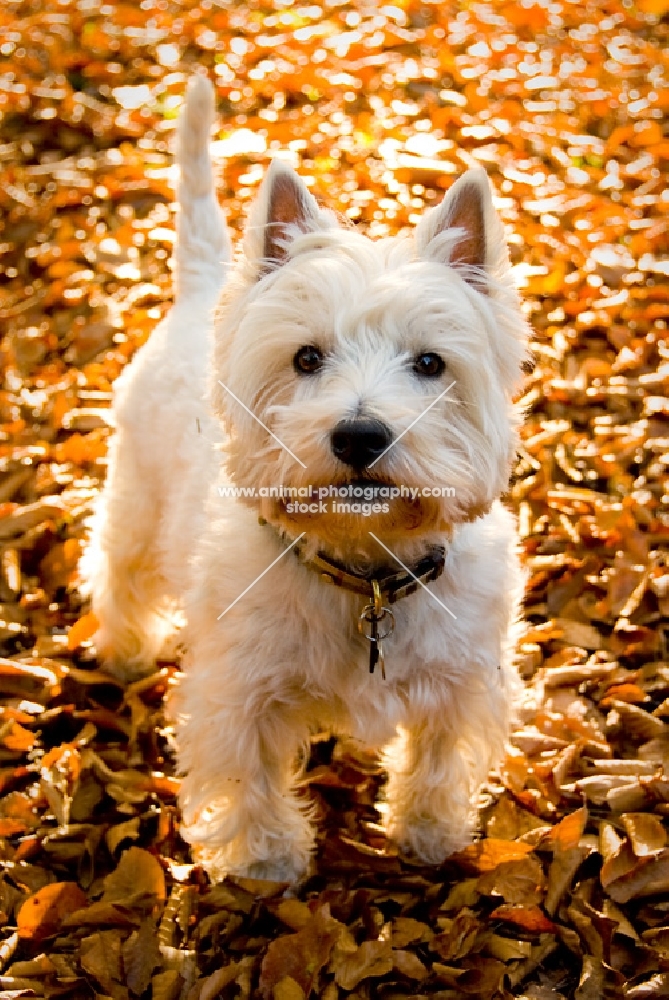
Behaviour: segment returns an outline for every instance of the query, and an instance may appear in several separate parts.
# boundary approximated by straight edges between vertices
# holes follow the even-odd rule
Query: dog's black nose
[[[387,449],[393,440],[392,434],[389,428],[379,420],[368,418],[341,420],[331,432],[331,447],[334,454],[339,460],[356,469],[363,469],[369,465]]]

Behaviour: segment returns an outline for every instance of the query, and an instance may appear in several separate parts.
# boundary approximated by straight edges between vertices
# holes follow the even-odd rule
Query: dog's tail
[[[176,298],[180,299],[189,293],[201,290],[204,282],[209,288],[215,280],[222,286],[232,254],[230,239],[224,215],[217,201],[210,152],[210,135],[215,112],[214,88],[208,79],[200,74],[190,80],[178,124],[176,161],[180,169],[177,197],[179,208],[175,254],[174,280]]]

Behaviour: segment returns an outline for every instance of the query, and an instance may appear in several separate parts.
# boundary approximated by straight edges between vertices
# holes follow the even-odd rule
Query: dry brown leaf
[[[282,922],[295,931],[299,931],[309,923],[312,919],[313,915],[307,904],[297,899],[285,899],[280,902],[276,909],[276,914]]]
[[[161,954],[158,947],[156,927],[152,920],[144,920],[138,930],[132,932],[122,946],[122,961],[125,981],[135,995],[140,996],[144,993],[150,983],[153,972],[161,963]]]
[[[95,926],[106,926],[133,927],[139,924],[141,920],[141,916],[124,908],[120,902],[116,905],[104,902],[97,902],[89,904],[85,909],[77,910],[67,915],[62,923],[62,927]]]
[[[478,878],[471,878],[458,881],[450,890],[446,899],[440,906],[440,912],[446,912],[459,911],[464,908],[470,908],[475,906],[479,900],[480,894],[478,890]]]
[[[342,954],[332,966],[337,984],[344,990],[351,991],[362,981],[371,978],[378,978],[393,970],[393,952],[389,941],[381,940],[370,940],[362,943],[355,952]]]
[[[478,891],[485,895],[498,894],[508,903],[518,903],[526,905],[533,905],[543,900],[545,880],[542,865],[535,857],[529,856],[520,860],[503,862],[492,871],[481,876],[478,881]]]
[[[661,853],[636,859],[634,864],[626,871],[610,881],[607,880],[606,890],[616,903],[625,903],[632,899],[637,899],[669,892],[669,850],[663,850]]]
[[[649,813],[626,813],[620,817],[631,842],[634,853],[639,857],[660,853],[667,844],[667,831],[659,817]]]
[[[213,1000],[220,995],[222,990],[231,983],[235,982],[239,974],[242,967],[241,963],[237,962],[233,962],[220,968],[202,981],[199,985],[198,1000]]]
[[[465,908],[452,920],[444,921],[444,929],[433,938],[430,947],[435,952],[446,962],[460,959],[469,953],[481,928],[481,923],[477,915],[472,911]]]
[[[106,835],[107,846],[112,854],[114,853],[121,842],[126,839],[135,840],[139,838],[140,834],[140,818],[136,816],[125,822],[119,823],[109,829]]]
[[[421,981],[427,977],[429,973],[426,967],[414,953],[400,949],[393,949],[392,954],[394,969],[402,975],[412,980]]]
[[[161,866],[157,859],[147,851],[137,847],[131,847],[122,854],[117,868],[104,879],[103,903],[122,903],[126,905],[132,905],[143,899],[150,901],[163,902],[166,897],[165,877]]]
[[[289,976],[287,976],[275,985],[273,993],[274,1000],[304,1000],[305,994],[301,986],[293,979]]]
[[[174,969],[169,969],[156,975],[152,978],[151,985],[151,994],[152,1000],[178,1000],[181,991],[182,981],[181,977],[178,971]]]
[[[531,955],[532,946],[530,942],[506,937],[496,934],[490,934],[486,939],[485,946],[485,950],[487,954],[503,962],[507,962],[526,959]]]
[[[616,922],[598,911],[584,899],[573,896],[571,905],[567,906],[567,915],[572,923],[577,929],[581,939],[584,943],[584,951],[609,964],[611,960],[611,942],[616,926]]]
[[[607,802],[611,810],[624,812],[639,811],[657,804],[669,802],[669,778],[662,776],[655,776],[650,778],[642,778],[630,784],[610,791],[607,796]]]
[[[431,929],[426,923],[407,917],[399,917],[392,921],[391,936],[391,941],[393,949],[403,949],[408,945],[417,942],[429,942],[434,934]]]
[[[503,794],[488,815],[486,823],[486,836],[492,839],[514,841],[543,825],[542,820],[527,810],[522,808],[508,795]]]
[[[603,968],[600,960],[591,955],[584,955],[579,983],[574,995],[576,1000],[601,1000],[603,993],[604,981]]]
[[[653,1000],[653,998],[658,998],[658,1000],[665,1000],[669,995],[669,973],[664,972],[654,974],[642,983],[625,990],[625,998],[631,1000]]]
[[[548,873],[548,886],[544,905],[549,915],[554,915],[560,901],[568,889],[577,870],[590,852],[590,847],[580,846],[564,851],[560,850],[556,851],[550,865]]]
[[[80,960],[83,969],[97,980],[104,990],[114,993],[116,984],[121,983],[121,932],[114,930],[98,932],[82,939],[80,949]]]
[[[287,977],[292,978],[308,997],[313,989],[320,971],[329,961],[334,947],[344,928],[342,924],[331,916],[329,906],[325,903],[314,913],[309,923],[305,924],[297,933],[278,937],[270,943],[262,962],[259,987],[264,1000],[271,1000],[274,989],[279,982]]]

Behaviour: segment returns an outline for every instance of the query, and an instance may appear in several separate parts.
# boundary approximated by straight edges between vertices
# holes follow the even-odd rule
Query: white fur
[[[118,427],[85,571],[101,627],[97,644],[108,666],[128,678],[150,668],[178,606],[186,608],[188,656],[176,703],[184,833],[215,878],[227,872],[292,880],[307,870],[314,836],[298,783],[311,732],[317,724],[344,731],[385,752],[388,769],[388,831],[406,851],[436,863],[471,839],[478,786],[503,752],[519,684],[513,663],[514,631],[521,588],[513,519],[497,500],[507,482],[518,426],[511,399],[519,386],[528,333],[510,277],[504,238],[484,171],[469,171],[417,228],[415,238],[372,242],[319,209],[298,177],[275,160],[250,215],[243,251],[220,298],[210,359],[211,311],[223,284],[229,245],[213,191],[206,148],[213,107],[209,85],[199,77],[191,83],[180,125],[181,209],[176,260],[178,302],[118,382],[114,407]],[[416,523],[402,507],[393,518],[290,518],[272,502],[219,497],[216,485],[262,486],[343,483],[353,478],[330,448],[330,433],[338,421],[360,412],[383,421],[399,439],[372,470],[385,481],[412,486],[454,486],[455,496],[425,504]],[[355,629],[364,599],[329,585],[285,547],[304,530],[308,553],[319,550],[357,570],[393,564],[370,530],[404,562],[415,563],[432,543],[446,545],[446,568],[435,583],[403,599],[394,606],[396,629],[385,645],[387,680],[368,672],[369,644]],[[315,375],[297,374],[292,363],[297,349],[314,343],[326,353],[326,365]],[[415,375],[410,360],[424,350],[440,353],[447,368],[437,380]],[[483,219],[484,250],[480,261],[465,249],[477,218]],[[244,405],[307,466],[306,470],[244,409]],[[402,433],[453,380],[454,389]],[[267,227],[276,220],[271,258],[265,260]],[[204,397],[207,373],[213,414]],[[221,454],[211,446],[212,439],[226,442]],[[258,522],[259,513],[285,532]]]

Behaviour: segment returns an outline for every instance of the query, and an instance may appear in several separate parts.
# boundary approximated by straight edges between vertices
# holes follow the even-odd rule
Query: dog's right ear
[[[300,177],[287,164],[275,158],[271,163],[260,189],[256,203],[251,212],[245,240],[246,256],[258,265],[259,277],[286,261],[291,241],[298,235],[324,228],[317,203]]]

